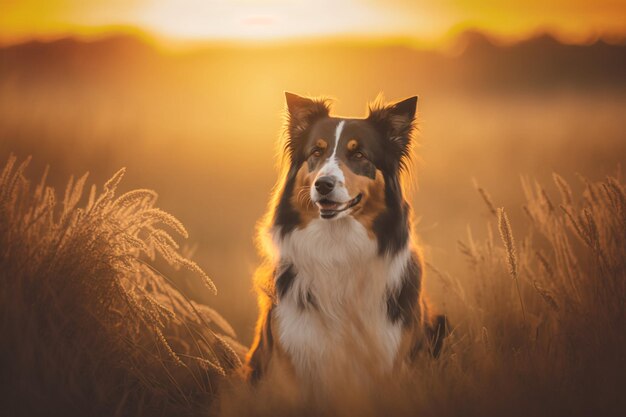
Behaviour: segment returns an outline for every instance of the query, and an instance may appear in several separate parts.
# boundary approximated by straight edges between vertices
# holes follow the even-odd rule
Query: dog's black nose
[[[332,177],[328,176],[324,176],[319,178],[315,181],[315,187],[318,192],[322,195],[326,195],[330,193],[333,189],[335,185],[335,179]]]

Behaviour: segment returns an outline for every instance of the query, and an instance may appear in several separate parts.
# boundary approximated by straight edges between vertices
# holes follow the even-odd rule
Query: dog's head
[[[398,177],[409,156],[417,102],[417,96],[389,105],[380,105],[370,109],[369,115],[364,119],[330,117],[327,101],[305,98],[286,92],[287,108],[287,138],[286,149],[291,159],[291,173],[293,178],[292,205],[299,213],[302,220],[320,218],[330,221],[347,216],[352,216],[369,225],[386,209],[390,198],[401,197],[399,186]]]

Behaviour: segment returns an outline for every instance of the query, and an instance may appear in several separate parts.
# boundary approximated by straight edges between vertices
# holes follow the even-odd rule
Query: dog
[[[328,101],[286,93],[286,115],[283,171],[274,190],[267,214],[259,229],[259,241],[265,261],[255,275],[260,311],[254,340],[246,359],[246,373],[249,380],[258,381],[277,367],[287,369],[299,382],[312,387],[328,386],[331,381],[364,381],[374,375],[386,375],[414,360],[419,351],[427,349],[435,357],[440,353],[448,325],[444,315],[431,315],[422,287],[423,265],[420,251],[412,232],[411,211],[401,182],[410,164],[417,103],[416,96],[388,105],[379,103],[371,106],[365,119],[332,117]]]

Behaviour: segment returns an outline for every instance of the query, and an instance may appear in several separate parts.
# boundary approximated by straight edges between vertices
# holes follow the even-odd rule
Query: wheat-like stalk
[[[483,188],[479,186],[477,181],[473,178],[473,183],[475,188],[482,198],[491,214],[497,217],[497,211],[492,199],[489,193]]]
[[[526,316],[518,279],[518,264],[515,246],[515,243],[511,227],[509,220],[504,208],[498,208],[498,226],[502,240],[506,250],[508,264],[509,266],[509,272],[512,278],[515,282],[516,287],[519,298],[520,304],[524,318]]]
[[[572,205],[573,202],[572,191],[568,183],[559,175],[553,172],[553,180],[557,186],[558,189],[561,195],[562,203],[566,205]]]

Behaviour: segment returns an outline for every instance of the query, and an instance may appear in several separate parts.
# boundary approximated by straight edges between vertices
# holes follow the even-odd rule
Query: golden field
[[[619,390],[625,383],[626,213],[624,182],[618,167],[626,161],[626,79],[620,70],[626,62],[626,47],[601,44],[567,47],[545,36],[508,47],[495,46],[480,34],[468,34],[462,39],[465,49],[449,54],[392,44],[304,44],[249,47],[225,44],[187,52],[163,52],[131,38],[113,38],[87,44],[72,40],[11,46],[0,49],[0,160],[16,154],[19,162],[32,155],[32,163],[15,177],[8,170],[0,185],[0,265],[4,336],[16,342],[3,348],[3,361],[22,370],[24,393],[48,400],[50,381],[57,381],[53,414],[108,415],[301,414],[308,408],[284,390],[265,385],[253,393],[235,380],[221,375],[237,367],[236,351],[251,341],[256,312],[251,276],[258,262],[253,241],[256,221],[263,215],[276,175],[276,143],[282,128],[283,91],[336,97],[335,114],[362,117],[367,103],[383,92],[390,101],[418,93],[420,128],[413,175],[412,203],[429,268],[426,282],[434,305],[449,316],[455,328],[441,359],[424,358],[399,381],[382,381],[377,393],[340,393],[324,412],[351,415],[619,415],[625,404]],[[105,214],[90,217],[89,188],[70,187],[63,198],[69,176],[79,178],[88,171],[87,185],[97,183],[96,196],[112,191],[101,204]],[[177,216],[190,235],[178,252],[168,238],[148,239],[164,226],[180,225],[155,207]],[[112,190],[101,186],[124,166],[125,178],[117,187],[117,197],[135,188],[157,191],[130,195],[137,199],[120,209]],[[512,259],[499,235],[498,207],[504,207],[510,221],[516,254]],[[49,163],[48,185],[56,189],[56,205],[44,199],[45,187],[35,188]],[[215,296],[191,270],[190,256],[219,289]],[[37,305],[30,327],[14,326]],[[144,231],[144,211],[158,214]],[[110,311],[133,317],[128,323]],[[48,364],[72,363],[69,368]]]

